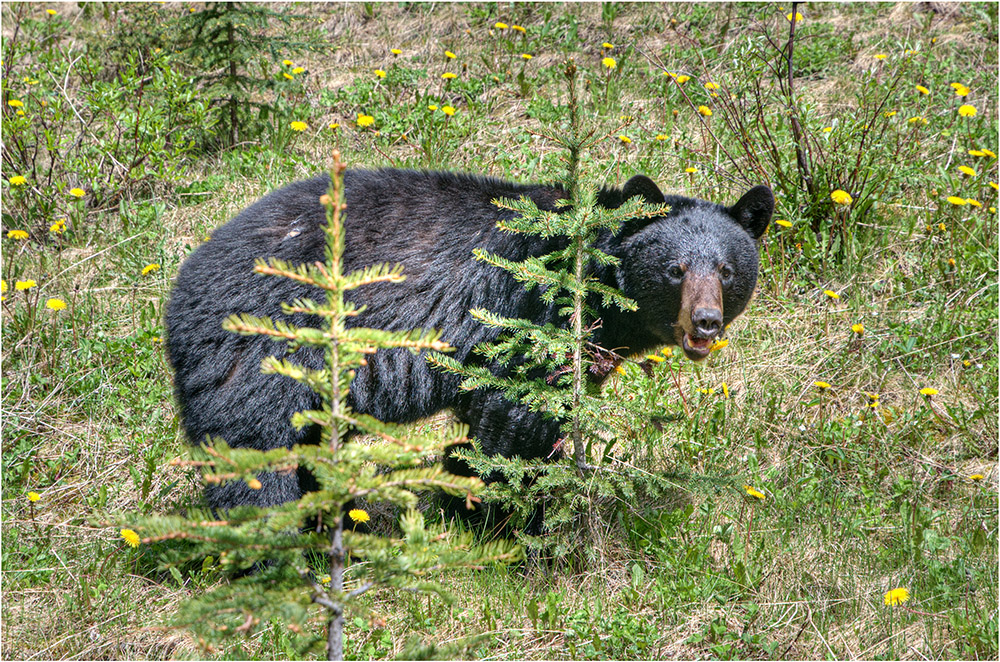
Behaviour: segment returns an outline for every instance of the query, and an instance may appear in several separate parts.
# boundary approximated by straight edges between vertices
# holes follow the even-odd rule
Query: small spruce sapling
[[[465,365],[441,353],[428,357],[436,366],[463,376],[462,389],[496,388],[509,399],[564,422],[565,440],[572,444],[572,469],[564,462],[525,461],[519,458],[488,457],[458,452],[481,476],[500,471],[508,481],[491,485],[490,495],[523,518],[531,517],[539,504],[546,503],[545,525],[552,534],[554,527],[575,521],[578,513],[592,503],[592,496],[623,496],[635,489],[627,467],[601,471],[592,454],[592,440],[607,427],[606,405],[588,378],[592,364],[615,359],[613,352],[589,342],[597,320],[596,305],[634,311],[638,305],[616,289],[600,282],[593,272],[592,265],[615,265],[618,259],[599,250],[594,244],[601,231],[618,232],[627,221],[664,215],[670,208],[645,204],[637,197],[612,210],[597,205],[597,188],[586,183],[580,164],[582,153],[604,138],[594,130],[583,132],[580,125],[575,85],[576,67],[569,61],[565,70],[569,88],[569,123],[564,135],[545,136],[568,151],[566,187],[570,198],[560,212],[541,211],[529,198],[494,200],[499,208],[514,211],[515,217],[497,224],[502,231],[536,236],[542,239],[563,238],[559,250],[516,262],[477,249],[476,258],[504,270],[530,290],[537,287],[542,302],[557,307],[564,325],[539,324],[527,319],[501,317],[484,308],[470,311],[475,319],[502,332],[496,342],[479,346],[474,350],[486,359],[484,365]],[[534,548],[554,545],[558,554],[568,550],[560,536],[528,537],[524,539]],[[641,472],[643,482],[657,482],[648,472]]]
[[[276,11],[265,5],[252,2],[212,2],[180,18],[181,39],[186,60],[194,63],[198,72],[197,82],[202,85],[202,97],[223,111],[219,116],[223,138],[228,146],[233,146],[244,140],[255,137],[266,122],[280,127],[288,110],[282,100],[282,92],[290,74],[275,77],[271,71],[274,62],[301,52],[323,52],[327,43],[305,25],[308,16],[283,9]]]
[[[170,517],[153,518],[132,527],[146,535],[144,542],[175,540],[164,553],[164,564],[172,568],[215,553],[224,567],[239,570],[256,569],[183,604],[178,623],[193,629],[206,652],[230,636],[250,634],[262,622],[279,622],[301,637],[296,645],[304,651],[326,642],[326,659],[342,659],[345,611],[364,609],[358,599],[373,588],[389,587],[436,594],[448,602],[451,597],[437,578],[446,568],[479,567],[489,562],[517,560],[518,550],[506,540],[474,548],[470,536],[443,529],[428,530],[417,507],[417,491],[438,490],[472,501],[483,486],[480,479],[450,475],[436,461],[447,446],[465,441],[467,429],[460,425],[419,433],[351,411],[345,403],[355,369],[364,364],[365,357],[382,348],[447,351],[451,348],[433,331],[392,332],[346,325],[348,320],[363,313],[364,307],[345,301],[344,293],[369,284],[400,282],[403,278],[400,266],[375,265],[346,275],[341,271],[344,242],[343,167],[335,151],[332,191],[321,200],[327,209],[327,263],[294,265],[277,259],[259,260],[254,270],[261,274],[291,278],[324,291],[325,302],[300,299],[283,306],[284,313],[313,315],[322,320],[320,328],[298,327],[282,321],[243,314],[226,319],[225,328],[241,334],[262,334],[286,343],[294,360],[294,350],[308,346],[323,348],[326,361],[323,370],[308,369],[288,359],[266,358],[261,369],[305,383],[322,397],[321,409],[297,412],[291,421],[298,427],[316,425],[322,429],[322,443],[264,452],[228,446],[220,438],[202,447],[207,460],[181,463],[202,467],[207,483],[243,480],[253,489],[260,489],[261,473],[309,469],[319,486],[296,501],[265,509],[242,507],[227,511],[225,520]],[[404,510],[401,540],[354,531],[345,521],[347,507],[357,500],[390,503]],[[322,610],[325,627],[322,636],[315,633],[316,605]],[[351,510],[353,516],[363,520],[367,513]],[[367,435],[366,440],[348,433],[353,430]],[[188,541],[183,550],[174,538]],[[327,577],[311,565],[329,570]]]

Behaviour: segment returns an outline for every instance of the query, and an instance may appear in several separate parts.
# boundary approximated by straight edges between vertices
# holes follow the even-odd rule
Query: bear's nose
[[[691,320],[696,333],[704,337],[715,337],[721,332],[723,319],[722,311],[716,308],[696,308],[692,314]]]

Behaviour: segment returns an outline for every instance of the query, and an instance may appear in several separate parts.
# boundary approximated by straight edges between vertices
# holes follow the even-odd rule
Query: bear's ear
[[[622,192],[622,200],[626,201],[635,196],[641,196],[648,204],[662,204],[664,201],[664,196],[655,183],[649,178],[643,175],[636,175],[629,180],[624,186]]]
[[[772,191],[766,186],[759,184],[743,195],[737,203],[729,208],[729,213],[754,239],[758,239],[762,236],[770,221],[774,207],[774,197]]]

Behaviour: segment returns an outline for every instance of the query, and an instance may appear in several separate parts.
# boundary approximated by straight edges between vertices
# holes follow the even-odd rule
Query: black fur
[[[260,374],[260,362],[266,355],[285,355],[284,345],[261,336],[245,337],[221,329],[226,316],[244,312],[284,319],[280,304],[304,297],[322,298],[320,293],[290,280],[253,274],[254,259],[272,256],[295,262],[324,261],[325,236],[320,228],[326,217],[318,198],[328,191],[330,177],[323,175],[273,191],[213,233],[182,265],[167,310],[168,355],[176,373],[176,393],[184,425],[192,444],[218,435],[232,446],[267,449],[311,441],[312,431],[295,432],[289,421],[293,412],[318,406],[311,390],[282,376]],[[498,231],[496,222],[512,214],[491,204],[495,198],[529,196],[540,208],[552,210],[567,196],[559,187],[515,184],[497,179],[439,172],[347,171],[345,272],[381,262],[403,263],[405,282],[372,286],[352,293],[368,308],[357,324],[392,330],[436,327],[456,349],[455,357],[464,361],[475,344],[493,340],[496,332],[471,319],[469,309],[483,306],[503,316],[558,322],[555,312],[503,271],[473,259],[475,247],[515,260],[552,251],[557,243]],[[640,303],[637,314],[604,309],[594,342],[628,355],[675,342],[680,288],[665,275],[668,265],[681,260],[691,269],[714,270],[725,261],[736,274],[724,292],[725,324],[745,309],[755,285],[758,267],[756,240],[768,224],[774,200],[766,187],[756,187],[732,208],[679,196],[664,196],[650,179],[636,176],[622,188],[601,190],[598,203],[613,209],[633,195],[673,206],[668,217],[628,224],[618,236],[602,235],[598,246],[622,260],[619,269],[599,268],[597,275]],[[432,369],[422,356],[403,350],[384,350],[373,355],[351,383],[350,406],[385,421],[409,422],[450,407],[488,453],[533,458],[549,456],[559,435],[558,423],[514,405],[493,391],[461,392],[458,378]],[[253,491],[240,482],[207,489],[209,504],[218,508],[246,505],[268,506],[300,497],[303,487],[297,474],[262,476],[263,489]],[[294,360],[313,368],[321,367],[321,354],[309,348],[297,351]],[[297,315],[289,321],[304,325],[315,321]]]

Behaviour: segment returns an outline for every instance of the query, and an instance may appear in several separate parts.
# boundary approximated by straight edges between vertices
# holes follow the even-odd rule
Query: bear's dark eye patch
[[[684,275],[684,269],[678,264],[673,264],[668,266],[666,271],[668,276],[669,277],[674,280],[679,280],[683,279]]]
[[[726,264],[722,264],[719,268],[719,273],[721,280],[725,283],[729,282],[732,278],[734,274],[734,271],[732,267]]]

